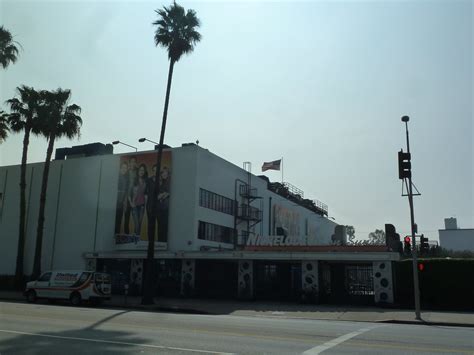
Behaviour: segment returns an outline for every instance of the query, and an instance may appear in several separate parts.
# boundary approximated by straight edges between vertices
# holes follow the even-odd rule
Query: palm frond
[[[75,114],[80,115],[81,111],[81,107],[75,104],[70,104],[66,109],[66,114]]]
[[[38,112],[40,118],[38,125],[39,130],[48,140],[62,137],[66,137],[70,139],[79,135],[82,124],[82,120],[80,116],[81,108],[75,104],[68,105],[69,100],[71,95],[71,91],[67,89],[58,89],[54,91],[47,91],[45,90],[40,93],[41,99],[41,103]]]
[[[12,131],[17,133],[23,131],[25,127],[25,122],[26,121],[22,120],[22,116],[18,113],[12,113],[8,115],[8,121],[10,128]]]
[[[8,136],[8,134],[10,130],[8,120],[8,116],[5,112],[1,111],[0,112],[0,143],[2,143]]]
[[[81,136],[80,135],[80,129],[82,125],[82,120],[80,116],[72,114],[70,114],[65,117],[62,123],[61,128],[57,135],[59,137],[65,136],[66,137],[70,139]]]
[[[11,33],[2,26],[0,26],[0,65],[5,69],[8,65],[16,62],[17,60],[19,51],[16,45],[17,44],[13,39]]]
[[[196,30],[200,25],[200,20],[198,19],[195,11],[190,9],[186,12],[184,8],[174,2],[170,7],[165,6],[161,9],[155,11],[160,18],[152,23],[157,27],[154,38],[156,46],[161,46],[167,49],[169,59],[175,62],[179,61],[183,54],[193,52],[195,44],[201,40],[201,34]]]
[[[24,110],[24,104],[20,100],[16,98],[11,98],[13,99],[6,100],[5,103],[10,106],[10,110],[14,112],[19,112],[23,110]]]
[[[8,116],[10,127],[13,132],[20,132],[26,128],[30,129],[34,124],[37,118],[37,111],[39,103],[39,96],[38,92],[34,90],[34,88],[23,85],[18,87],[17,88],[17,95],[20,96],[4,101],[10,108],[11,113]]]

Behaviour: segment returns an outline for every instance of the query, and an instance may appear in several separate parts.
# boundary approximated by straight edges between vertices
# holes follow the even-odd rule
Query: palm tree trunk
[[[45,163],[43,173],[41,190],[40,201],[39,214],[38,218],[37,231],[36,246],[35,251],[33,268],[32,279],[36,279],[40,276],[41,270],[42,242],[43,238],[45,206],[46,202],[46,198],[47,188],[49,173],[50,163],[54,145],[55,139],[55,135],[54,133],[50,135],[48,145]]]
[[[162,122],[159,144],[157,158],[155,178],[155,187],[152,195],[151,214],[153,216],[150,227],[148,229],[153,231],[151,238],[148,235],[148,245],[147,256],[144,279],[144,289],[142,301],[142,304],[153,304],[153,294],[154,289],[153,285],[154,247],[154,233],[156,220],[155,216],[157,215],[157,198],[160,186],[159,177],[161,169],[162,156],[163,152],[163,147],[166,125],[169,101],[174,65],[175,64],[174,60],[170,60],[167,87]],[[157,222],[161,224],[161,221]]]
[[[15,280],[15,284],[17,288],[22,287],[22,282],[24,272],[23,268],[24,260],[25,232],[26,206],[26,173],[27,153],[28,149],[30,132],[31,130],[29,126],[25,126],[25,129],[23,143],[23,148],[21,164],[20,185],[20,209],[19,232],[19,237],[18,242],[16,263]]]

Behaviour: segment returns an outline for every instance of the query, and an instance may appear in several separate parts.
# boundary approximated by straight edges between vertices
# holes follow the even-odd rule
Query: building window
[[[200,206],[214,210],[231,215],[234,215],[234,201],[231,199],[226,197],[209,191],[204,189],[200,189],[199,202]]]
[[[232,244],[233,242],[234,229],[227,227],[205,222],[199,220],[198,235],[198,239],[205,240],[222,243],[227,243]]]

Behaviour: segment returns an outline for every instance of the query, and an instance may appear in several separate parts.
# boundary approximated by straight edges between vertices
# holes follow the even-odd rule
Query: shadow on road
[[[130,311],[123,311],[106,317],[86,327],[78,329],[62,331],[51,331],[37,332],[0,330],[0,354],[39,354],[43,355],[58,354],[65,354],[69,355],[76,354],[96,353],[105,354],[115,354],[125,352],[129,352],[134,347],[139,345],[146,345],[149,341],[132,332],[113,330],[98,329],[99,326],[117,317],[129,312]]]
[[[110,316],[104,318],[89,326],[83,329],[89,329],[87,330],[93,329],[119,316],[127,313],[131,311],[126,310],[128,311],[124,311],[117,313],[113,314]]]

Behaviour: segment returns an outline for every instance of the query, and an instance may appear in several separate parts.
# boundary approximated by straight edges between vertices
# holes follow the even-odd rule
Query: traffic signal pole
[[[412,261],[413,269],[414,291],[415,310],[416,320],[421,320],[420,301],[419,279],[418,274],[418,267],[417,254],[415,234],[416,234],[415,225],[414,214],[413,195],[413,191],[411,174],[409,174],[407,180],[408,178],[408,184],[407,188],[410,211],[411,225],[412,247]],[[403,116],[402,120],[406,125],[406,130],[407,152],[410,153],[408,124],[409,118],[408,116]]]

